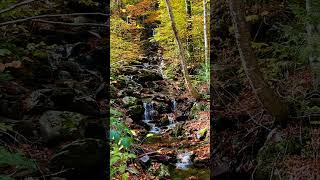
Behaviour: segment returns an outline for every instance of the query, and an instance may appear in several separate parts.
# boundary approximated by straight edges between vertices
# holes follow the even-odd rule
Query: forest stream
[[[119,71],[123,76],[122,87],[118,81],[113,86],[119,88],[114,95],[118,98],[114,101],[127,110],[127,116],[126,120],[129,125],[129,128],[135,131],[140,141],[140,146],[135,148],[138,153],[138,162],[145,171],[146,168],[149,178],[155,176],[159,178],[184,179],[188,178],[209,179],[209,170],[208,166],[209,158],[209,111],[195,111],[196,107],[209,103],[204,101],[197,101],[190,97],[184,95],[164,76],[162,67],[163,59],[160,48],[157,43],[151,43],[147,41],[146,50],[147,54],[137,62],[123,68]]]

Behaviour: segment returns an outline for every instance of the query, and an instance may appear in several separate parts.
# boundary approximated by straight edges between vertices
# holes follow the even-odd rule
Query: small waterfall
[[[171,104],[172,102],[171,107],[174,112],[176,109],[177,103],[175,99],[173,99],[172,101],[171,99]]]
[[[184,152],[186,153],[178,154],[177,158],[178,160],[178,162],[176,164],[176,168],[179,169],[185,169],[189,168],[192,164],[191,157],[192,153],[188,152]]]
[[[153,108],[153,104],[151,103],[144,102],[143,104],[145,112],[144,110],[144,120],[150,122],[152,119],[153,121],[153,114],[152,114],[154,109]]]
[[[168,124],[167,128],[170,129],[174,128],[176,124],[175,121],[175,115],[173,113],[169,113],[171,114],[168,114],[169,126]]]
[[[153,133],[158,133],[162,130],[158,127],[155,127],[157,126],[153,123],[151,123],[153,120],[153,110],[154,112],[153,104],[151,103],[144,102],[143,104],[145,112],[144,110],[144,120],[143,120],[147,125],[151,127],[150,132]]]

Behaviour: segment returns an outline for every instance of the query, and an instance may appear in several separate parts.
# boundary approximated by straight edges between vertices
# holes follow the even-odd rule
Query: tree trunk
[[[192,28],[192,15],[191,0],[185,0],[186,8],[187,23],[186,27],[187,31],[187,40],[186,38],[188,52],[189,54],[189,62],[192,62],[194,58],[194,50],[193,45]]]
[[[320,14],[319,12],[320,4],[319,0],[306,0],[306,8],[308,15],[308,17],[311,17],[312,21],[307,23],[307,38],[308,46],[310,49],[309,57],[308,57],[313,76],[313,87],[315,91],[319,91],[320,79],[320,49],[319,51],[320,45],[319,41],[320,37]]]
[[[204,27],[203,25],[204,35],[204,40],[205,56],[205,62],[206,74],[208,82],[208,85],[210,85],[209,67],[210,65],[209,66],[208,49],[208,45],[207,28],[207,1],[205,0],[203,0],[203,19]]]
[[[235,35],[239,53],[243,68],[249,81],[252,88],[258,99],[264,107],[273,117],[275,121],[275,124],[279,125],[286,125],[286,121],[288,118],[288,109],[285,103],[283,103],[278,95],[269,87],[264,78],[262,73],[259,68],[256,57],[250,45],[251,40],[249,31],[248,31],[244,17],[244,13],[241,10],[241,1],[237,0],[229,0],[229,5],[230,11],[235,29]]]
[[[199,99],[200,97],[200,96],[196,89],[192,86],[190,78],[185,64],[186,60],[185,55],[185,51],[182,45],[178,32],[175,22],[173,14],[171,5],[169,1],[170,0],[165,0],[168,11],[169,17],[170,19],[173,32],[178,46],[180,57],[180,62],[184,78],[187,88],[191,94],[194,98]]]

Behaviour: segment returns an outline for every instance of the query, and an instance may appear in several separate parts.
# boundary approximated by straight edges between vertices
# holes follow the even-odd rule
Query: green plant
[[[122,113],[111,107],[110,112],[110,125],[111,129],[109,134],[110,138],[111,146],[111,158],[110,160],[111,178],[117,175],[121,176],[123,180],[128,179],[128,172],[126,172],[127,168],[127,162],[131,159],[136,157],[136,155],[130,152],[130,148],[133,142],[133,137],[135,133],[129,129],[126,125],[119,120],[119,119],[122,115]]]
[[[16,169],[17,171],[20,170],[32,170],[32,171],[36,170],[36,165],[34,161],[34,160],[28,158],[23,155],[22,153],[18,152],[13,153],[8,151],[5,147],[1,146],[0,147],[0,168],[12,167]],[[0,174],[0,179],[6,180],[5,179],[9,180],[13,179],[12,177],[6,174]]]
[[[0,72],[0,83],[3,82],[7,82],[13,79],[13,78],[9,72],[7,71],[3,72]]]

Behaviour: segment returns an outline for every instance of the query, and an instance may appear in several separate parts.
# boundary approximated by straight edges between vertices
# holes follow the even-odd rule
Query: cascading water
[[[174,98],[172,101],[171,99],[172,106],[173,107],[171,107],[173,111],[175,111],[177,104],[176,100]]]
[[[192,164],[191,157],[192,153],[188,152],[184,152],[186,153],[179,154],[177,157],[178,161],[176,164],[176,168],[179,169],[185,169],[189,168]]]
[[[150,132],[153,133],[158,133],[160,132],[160,128],[158,127],[153,123],[152,124],[153,118],[153,114],[154,110],[153,105],[154,104],[145,102],[143,104],[145,112],[144,110],[144,120],[143,120],[147,125],[151,127]]]

